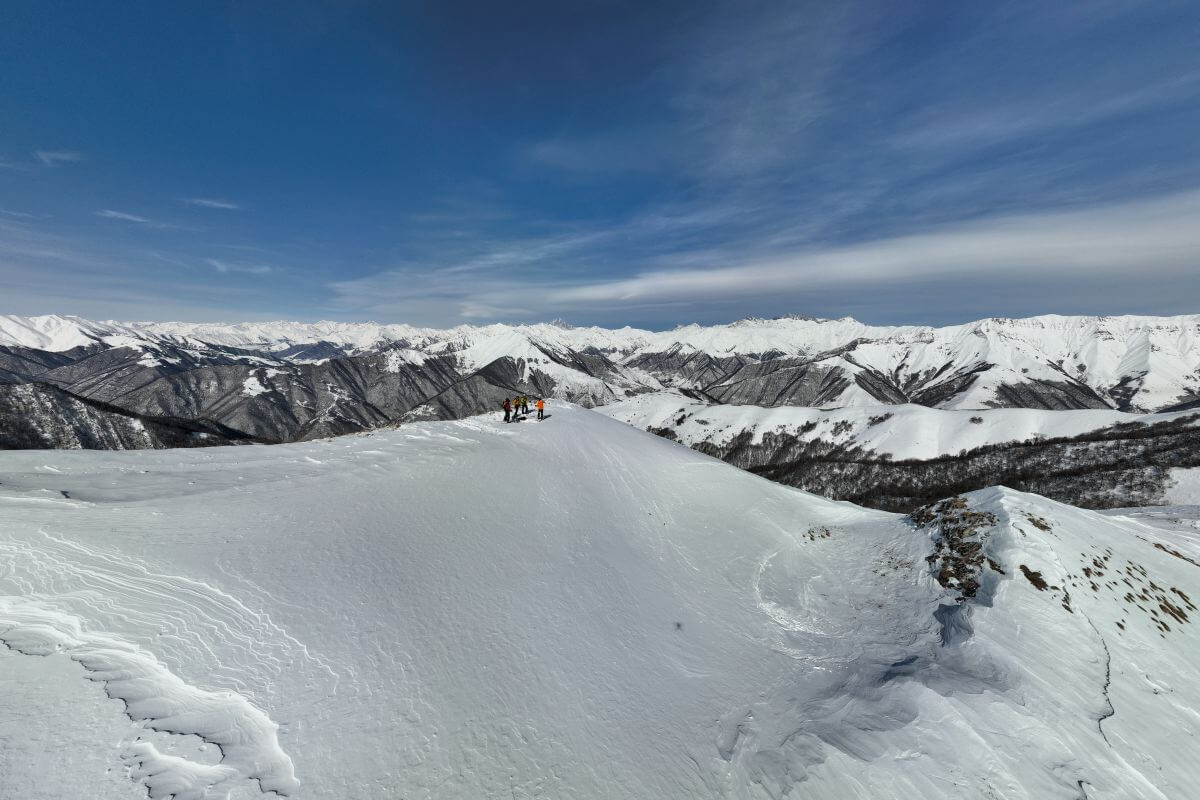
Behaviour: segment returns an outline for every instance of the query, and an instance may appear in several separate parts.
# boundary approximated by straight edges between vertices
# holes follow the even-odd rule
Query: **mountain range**
[[[949,494],[1003,484],[1090,508],[1163,503],[1179,469],[1200,466],[1200,317],[1046,317],[986,320],[950,327],[871,327],[849,319],[750,319],[716,327],[686,326],[662,332],[549,324],[464,326],[443,330],[368,323],[288,322],[225,324],[96,322],[73,317],[0,317],[0,447],[156,448],[249,442],[276,443],[355,433],[421,420],[461,418],[498,409],[504,398],[521,392],[603,409],[605,413],[788,485],[878,508],[905,512]]]
[[[848,319],[750,319],[716,327],[687,326],[660,332],[547,324],[466,326],[442,330],[368,323],[286,322],[227,324],[95,322],[74,317],[0,317],[0,384],[38,383],[137,417],[193,426],[261,441],[282,442],[358,431],[405,420],[460,417],[497,408],[503,397],[520,392],[595,406],[670,387],[694,390],[715,403],[768,407],[803,406],[822,408],[911,404],[943,409],[1013,408],[1169,411],[1200,407],[1200,315],[1173,317],[1044,317],[984,320],[950,327],[873,327]]]

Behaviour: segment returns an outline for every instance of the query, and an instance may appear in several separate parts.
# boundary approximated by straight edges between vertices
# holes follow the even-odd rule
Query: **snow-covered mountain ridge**
[[[550,421],[506,426],[492,416],[281,446],[138,452],[22,452],[6,455],[0,480],[0,554],[0,669],[16,690],[0,693],[0,736],[7,749],[0,794],[27,797],[357,797],[773,798],[1007,798],[1013,800],[1182,798],[1200,781],[1195,720],[1200,704],[1195,598],[1200,597],[1200,547],[1192,534],[1086,511],[996,488],[949,500],[907,518],[833,502],[775,485],[587,410],[554,404]]]
[[[596,404],[669,385],[701,389],[717,401],[735,404],[826,407],[909,403],[942,408],[1025,407],[1048,408],[1114,408],[1133,411],[1156,411],[1200,405],[1200,316],[1035,317],[1026,319],[991,319],[940,328],[923,326],[873,327],[851,320],[794,319],[752,320],[710,327],[692,325],[661,332],[632,329],[572,328],[556,324],[465,326],[442,330],[370,323],[304,323],[282,322],[227,324],[93,322],[72,317],[0,317],[0,348],[53,354],[56,362],[81,349],[121,349],[138,354],[142,366],[168,368],[213,362],[261,365],[314,363],[397,350],[409,361],[446,357],[464,377],[506,357],[521,365],[520,376],[527,380],[531,368],[542,371],[552,383],[582,387]],[[0,369],[21,376],[10,364],[0,363]]]
[[[768,433],[788,433],[807,441],[826,441],[848,450],[867,450],[879,456],[897,460],[929,460],[979,448],[1017,442],[1079,437],[1114,427],[1138,428],[1179,421],[1200,428],[1200,410],[1153,414],[1133,414],[1106,409],[1056,410],[1005,408],[974,410],[946,410],[909,404],[893,406],[851,406],[834,409],[802,407],[763,407],[716,404],[673,390],[639,395],[601,408],[602,413],[645,430],[671,430],[673,440],[692,446],[702,443],[725,445],[748,434],[750,444],[759,444]]]
[[[832,350],[857,340],[889,340],[904,344],[953,342],[969,336],[1020,339],[1045,346],[1048,350],[1081,349],[1091,339],[1126,341],[1138,334],[1193,337],[1200,333],[1200,314],[1166,317],[1129,315],[1111,316],[1073,316],[1047,315],[1025,318],[989,318],[954,326],[871,326],[847,317],[835,320],[801,317],[747,319],[723,325],[683,325],[667,331],[652,331],[627,327],[615,329],[569,326],[561,323],[471,325],[441,329],[392,324],[323,321],[310,323],[281,320],[268,322],[216,323],[93,321],[73,316],[30,316],[0,315],[0,345],[62,351],[107,336],[152,336],[274,352],[295,345],[325,341],[350,348],[367,349],[389,342],[470,343],[515,331],[575,349],[593,347],[604,352],[630,353],[639,351],[662,352],[676,343],[713,356],[756,355],[773,352],[796,356]]]

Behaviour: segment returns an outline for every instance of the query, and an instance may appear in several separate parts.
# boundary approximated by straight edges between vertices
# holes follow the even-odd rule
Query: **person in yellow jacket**
[[[527,395],[522,395],[521,398],[523,413],[528,415],[529,411],[529,399]]]
[[[543,398],[539,398],[536,402],[537,414],[537,419],[541,421],[544,417],[545,402]]]

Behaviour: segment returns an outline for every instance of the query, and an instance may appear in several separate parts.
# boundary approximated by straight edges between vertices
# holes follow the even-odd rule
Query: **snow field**
[[[1126,578],[1150,598],[1177,589],[1200,598],[1196,543],[1132,520],[1098,515],[1003,489],[973,493],[969,507],[995,517],[978,535],[989,558],[976,601],[960,605],[926,562],[939,529],[778,486],[593,412],[553,403],[551,420],[504,425],[497,414],[293,445],[142,452],[12,452],[0,464],[0,545],[10,569],[0,570],[0,637],[30,658],[70,662],[128,704],[122,767],[151,792],[191,791],[196,798],[282,793],[290,797],[853,798],[1176,798],[1196,782],[1197,640],[1190,620],[1159,628],[1149,599],[1128,605]],[[47,781],[36,759],[0,776],[0,792],[36,798]],[[117,726],[119,709],[93,702],[79,708],[81,730]],[[35,713],[21,694],[0,696],[0,716]],[[1099,557],[1107,564],[1095,590],[1082,570]],[[1045,590],[1024,576],[1021,565],[1044,576]],[[947,628],[970,633],[946,646]]]
[[[748,431],[753,443],[760,443],[765,433],[782,432],[808,440],[819,439],[851,447],[859,447],[900,460],[926,460],[983,446],[1041,438],[1073,437],[1118,424],[1138,423],[1147,424],[1194,416],[1195,410],[1165,414],[1131,414],[1110,410],[1050,410],[1009,408],[962,410],[938,409],[915,405],[856,406],[834,409],[716,405],[693,400],[673,390],[640,395],[600,408],[600,412],[640,429],[669,427],[683,444],[691,445],[706,441],[719,446]]]

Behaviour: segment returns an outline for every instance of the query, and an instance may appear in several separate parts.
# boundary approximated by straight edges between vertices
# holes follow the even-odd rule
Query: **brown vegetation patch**
[[[1051,532],[1053,526],[1043,518],[1030,514],[1026,514],[1026,517],[1033,526],[1045,532]]]
[[[1121,579],[1133,589],[1125,593],[1122,598],[1129,606],[1135,606],[1149,616],[1151,622],[1164,636],[1173,629],[1167,618],[1178,625],[1189,622],[1189,612],[1196,612],[1198,609],[1185,592],[1177,587],[1165,588],[1150,578],[1146,567],[1127,561],[1124,573],[1128,577]],[[1168,548],[1156,546],[1170,553]]]
[[[1023,574],[1029,581],[1032,585],[1040,591],[1045,591],[1048,587],[1047,583],[1040,572],[1029,569],[1027,566],[1022,564],[1019,568]]]
[[[1153,547],[1192,564],[1200,567],[1200,563],[1197,562],[1190,557],[1172,548],[1161,543],[1155,543]]]

